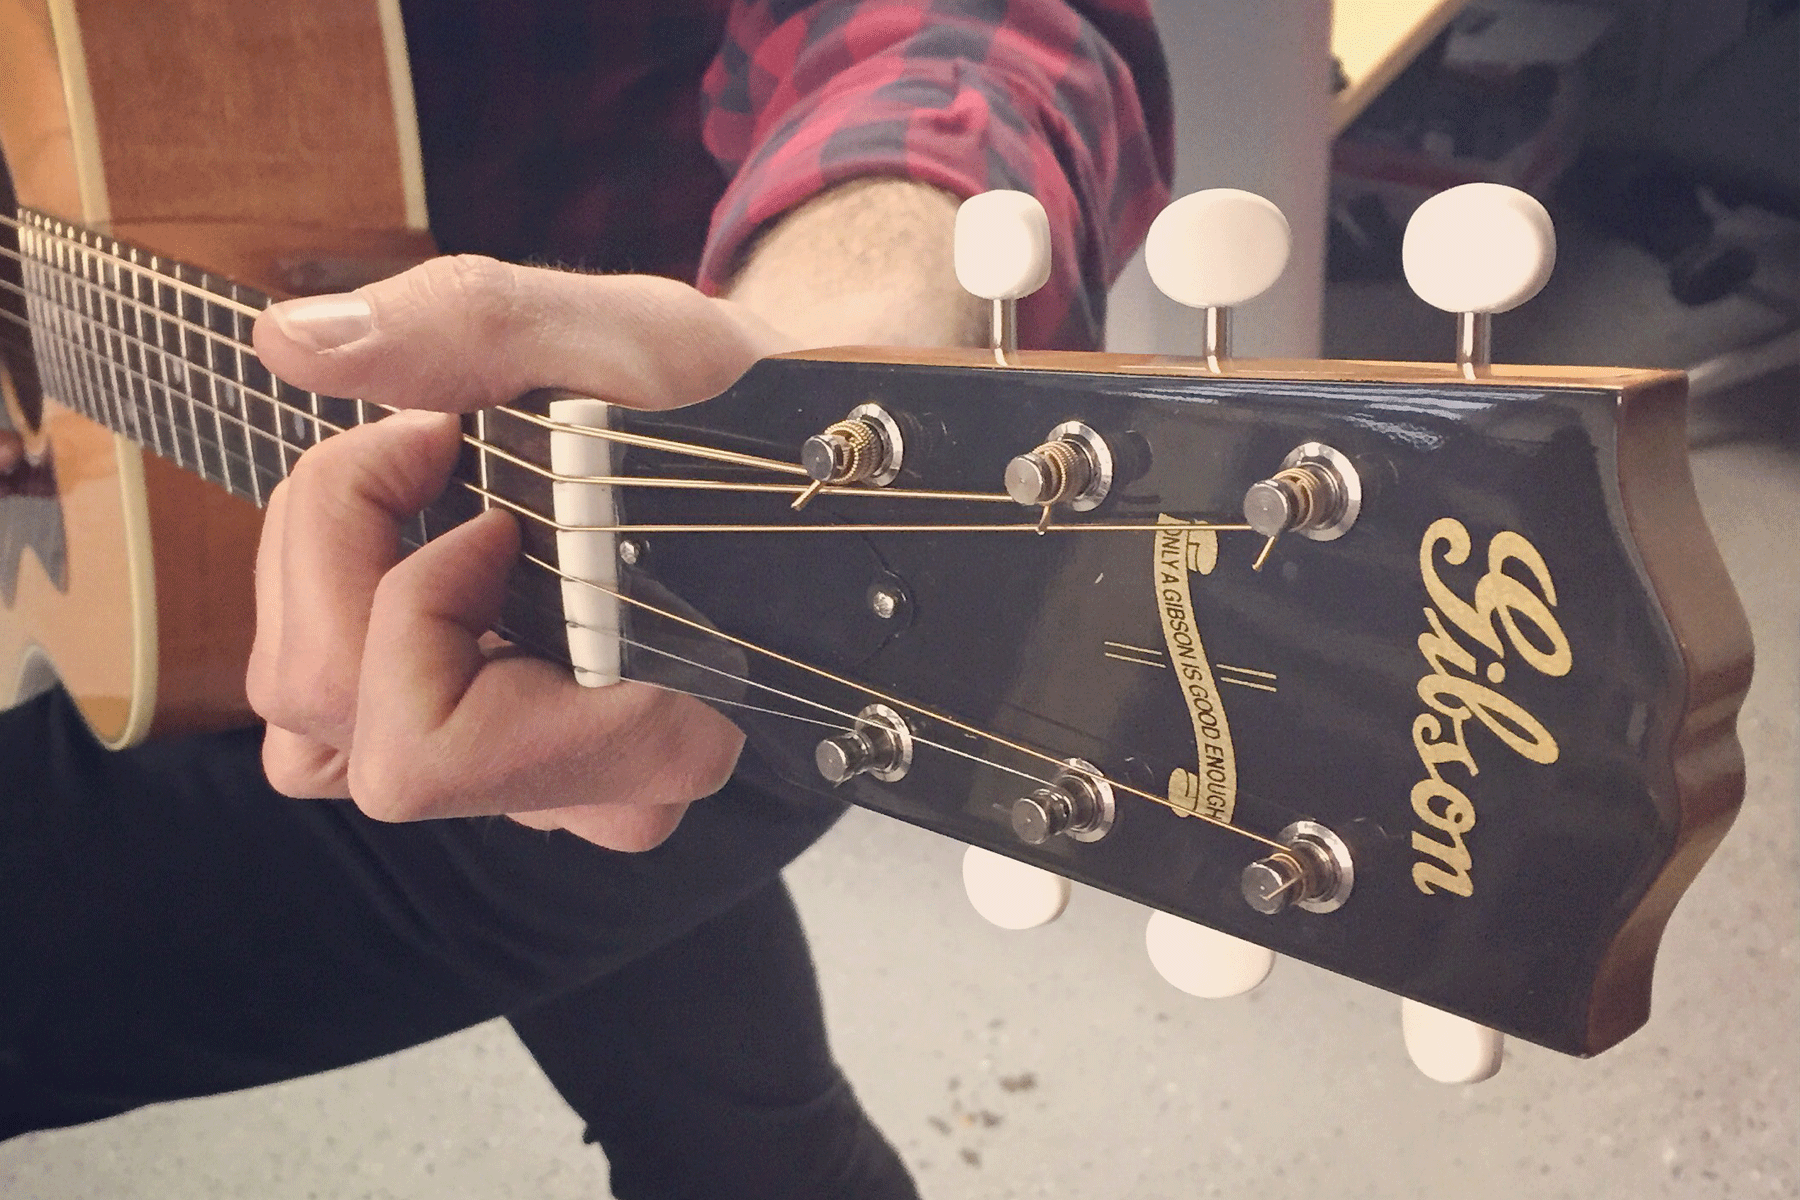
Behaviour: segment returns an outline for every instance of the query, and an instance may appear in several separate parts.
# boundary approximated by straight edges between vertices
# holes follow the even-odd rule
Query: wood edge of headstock
[[[1643,1025],[1649,1017],[1654,963],[1664,929],[1677,903],[1732,824],[1744,797],[1745,764],[1736,721],[1751,680],[1753,653],[1749,624],[1700,507],[1688,461],[1686,382],[1679,376],[1624,389],[1619,396],[1618,483],[1626,522],[1657,601],[1680,649],[1685,677],[1685,705],[1673,731],[1671,772],[1664,781],[1672,787],[1680,821],[1669,857],[1621,925],[1595,971],[1588,1016],[1587,1054],[1599,1053]]]
[[[1005,365],[998,362],[992,349],[846,346],[796,351],[774,356],[783,360],[906,366],[926,366],[1116,374],[1219,380],[1370,383],[1417,385],[1484,385],[1514,387],[1587,387],[1633,392],[1663,386],[1685,379],[1682,372],[1647,368],[1497,364],[1470,378],[1453,363],[1247,358],[1226,360],[1216,373],[1202,357],[1079,351],[1020,351],[1008,355]]]

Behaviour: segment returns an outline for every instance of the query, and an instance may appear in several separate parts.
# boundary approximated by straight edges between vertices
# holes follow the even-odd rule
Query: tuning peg
[[[1491,1078],[1502,1064],[1504,1037],[1499,1031],[1403,997],[1401,1004],[1403,1036],[1410,1057],[1421,1072],[1435,1081],[1446,1083],[1475,1083]]]
[[[964,887],[971,904],[981,916],[1000,928],[1015,930],[1031,929],[1050,923],[1063,913],[1071,893],[1070,882],[1059,875],[976,846],[970,846],[965,853],[962,868]]]
[[[1179,303],[1205,311],[1205,353],[1212,371],[1220,371],[1220,361],[1229,357],[1229,310],[1263,293],[1280,277],[1289,257],[1292,240],[1289,224],[1277,206],[1265,198],[1240,189],[1218,188],[1191,193],[1169,204],[1152,223],[1145,244],[1145,260],[1152,280],[1163,293]]]
[[[1402,260],[1407,281],[1418,296],[1432,306],[1458,315],[1457,360],[1465,375],[1474,378],[1491,364],[1491,314],[1512,310],[1537,294],[1548,280],[1555,263],[1555,228],[1543,205],[1523,191],[1493,183],[1470,183],[1441,192],[1421,204],[1408,223],[1403,239]]]
[[[1051,246],[1048,218],[1041,203],[1027,193],[1009,190],[995,190],[971,196],[959,206],[954,228],[954,267],[960,285],[974,295],[992,302],[992,342],[997,361],[1005,366],[1006,356],[1017,350],[1016,301],[1039,290],[1050,276]]]
[[[1217,1000],[1243,994],[1258,986],[1268,976],[1276,957],[1271,950],[1158,910],[1150,916],[1145,933],[1146,948],[1152,965],[1167,982],[1187,994]]]

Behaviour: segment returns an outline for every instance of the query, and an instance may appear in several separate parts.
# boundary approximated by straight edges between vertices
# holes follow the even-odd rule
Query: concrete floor
[[[1800,451],[1793,436],[1800,376],[1708,404],[1695,468],[1706,510],[1751,618],[1758,649],[1757,676],[1740,727],[1750,766],[1748,795],[1737,825],[1674,918],[1663,947],[1653,1017],[1644,1031],[1591,1063],[1515,1045],[1496,1080],[1466,1088],[1430,1084],[1407,1063],[1392,997],[1289,961],[1255,994],[1216,1004],[1187,999],[1157,979],[1142,953],[1142,909],[1081,889],[1061,923],[1026,934],[1001,934],[973,916],[960,892],[957,845],[870,814],[854,813],[790,872],[817,950],[837,1051],[868,1105],[935,1200],[1223,1197],[1442,1198],[1666,1197],[1684,1200],[1800,1196],[1800,890],[1795,836],[1800,705]],[[606,1197],[606,1165],[502,1024],[491,1024],[376,1063],[251,1093],[171,1105],[0,1146],[0,1198],[369,1197]],[[1501,325],[1500,353],[1524,360],[1691,362],[1769,318],[1756,306],[1683,313],[1658,292],[1654,267],[1618,247],[1574,246],[1534,316]],[[1441,325],[1391,286],[1335,290],[1327,328],[1338,354],[1428,353]]]

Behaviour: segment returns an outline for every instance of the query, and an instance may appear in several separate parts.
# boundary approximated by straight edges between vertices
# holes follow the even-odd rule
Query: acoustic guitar
[[[1242,193],[1202,193],[1173,205],[1151,236],[1157,282],[1207,312],[1208,354],[1194,359],[1017,351],[1008,306],[1043,274],[1030,200],[1001,193],[965,207],[958,273],[997,310],[991,349],[926,353],[849,349],[769,358],[712,402],[661,414],[542,394],[469,418],[457,479],[411,529],[415,545],[492,506],[518,513],[525,539],[499,631],[593,684],[632,677],[711,699],[750,734],[744,770],[773,785],[837,796],[967,842],[972,893],[991,917],[1024,926],[1058,908],[1071,878],[1147,904],[1151,957],[1178,985],[1215,994],[1260,977],[1271,951],[1296,956],[1406,997],[1415,1056],[1438,1078],[1479,1078],[1497,1064],[1497,1029],[1576,1056],[1604,1051],[1647,1019],[1655,949],[1672,908],[1731,822],[1745,780],[1734,720],[1751,675],[1748,629],[1697,505],[1686,461],[1684,379],[1675,372],[1491,366],[1479,314],[1515,303],[1542,282],[1541,209],[1488,192],[1472,203],[1498,214],[1522,261],[1464,288],[1442,231],[1409,232],[1409,272],[1428,299],[1464,314],[1460,364],[1233,361],[1223,313],[1278,273],[1287,231],[1272,207]],[[0,0],[0,134],[17,216],[0,223],[0,327],[7,411],[30,448],[0,503],[0,662],[23,693],[57,676],[108,745],[247,719],[242,697],[257,509],[306,448],[382,413],[361,402],[297,391],[272,379],[248,348],[249,325],[271,295],[349,287],[430,254],[398,13],[393,1],[322,0],[279,13],[233,0],[143,5]],[[224,59],[219,44],[262,47],[267,60]]]

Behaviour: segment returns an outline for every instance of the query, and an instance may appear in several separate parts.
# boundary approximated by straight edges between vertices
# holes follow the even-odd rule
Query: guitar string
[[[929,708],[882,692],[875,688],[686,617],[603,584],[566,573],[558,567],[527,552],[522,559],[564,582],[577,584],[686,627],[863,694],[875,700],[944,723],[963,732],[1061,769],[1067,764],[1062,759],[969,724]],[[1168,799],[1099,774],[1098,778],[1119,790],[1248,838],[1280,851],[1287,849],[1281,842],[1200,812],[1183,808]]]
[[[552,421],[505,405],[490,410],[523,419],[532,419],[550,429],[779,473],[806,477],[805,469],[800,465],[707,446]],[[140,321],[144,312],[202,338],[208,350],[221,346],[237,354],[252,348],[234,336],[205,327],[180,314],[150,304],[98,279],[91,279],[61,264],[0,247],[0,256],[49,269],[87,289],[98,291],[102,297],[139,309]],[[242,381],[230,379],[184,358],[187,362],[233,388],[292,413],[312,423],[316,440],[320,425],[341,433],[345,428],[323,419],[322,415],[300,407]],[[100,325],[105,332],[118,335],[120,340],[170,356],[177,351],[97,320],[59,303],[59,310]],[[901,498],[1010,500],[1003,494],[912,492]],[[462,440],[482,451],[494,454],[499,448],[464,434]],[[0,287],[29,300],[31,291],[0,279]],[[80,251],[126,261],[81,243],[71,243]],[[233,309],[240,315],[256,316],[262,311],[234,302]],[[210,301],[222,298],[187,286],[187,293]],[[519,465],[543,475],[551,474],[539,465],[518,459]],[[148,274],[150,281],[176,283],[164,276]],[[832,488],[833,492],[859,490]]]
[[[562,422],[504,404],[484,411],[503,414],[548,430],[805,478],[808,474],[801,465],[700,444]],[[145,312],[155,321],[165,321],[203,339],[207,351],[221,346],[237,354],[251,348],[234,337],[212,329],[59,265],[0,248],[0,256],[49,268],[108,299],[138,309],[140,328]],[[1010,504],[1013,499],[1004,493],[832,486],[819,489],[825,494],[897,499]],[[303,408],[240,380],[231,379],[183,357],[185,362],[231,388],[276,407],[311,424],[317,442],[322,427],[341,433],[344,427],[324,419],[318,412]],[[510,454],[493,442],[465,432],[461,439],[480,453],[493,455],[553,482],[594,482],[588,478],[561,476],[537,463]],[[172,357],[178,351],[59,304],[59,310],[94,324],[132,347]],[[807,490],[809,485],[740,484],[728,481],[700,481],[698,485],[718,490],[773,491],[782,489],[795,496]],[[30,291],[0,279],[0,288],[30,300]],[[656,480],[659,486],[691,486],[683,479]]]
[[[672,533],[987,533],[1152,532],[1166,528],[1165,524],[1144,521],[1063,523],[1040,527],[1035,523],[933,523],[927,524],[873,523],[801,525],[785,524],[747,524],[571,525],[469,480],[453,479],[452,484],[487,502],[497,504],[555,532],[667,534]],[[39,327],[40,331],[75,347],[103,363],[108,371],[127,373],[151,389],[161,389],[168,398],[175,394],[176,384],[155,378],[128,363],[118,361],[64,333]],[[236,384],[215,372],[183,359],[182,364],[225,386],[238,389],[338,433],[345,428],[305,410]],[[213,406],[216,419],[273,444],[279,451],[304,449],[244,417]],[[568,476],[539,471],[551,481],[587,485],[631,486],[641,482],[633,477],[603,476]],[[180,427],[151,408],[144,412],[152,424],[153,436],[159,441],[158,423],[165,423],[170,441],[179,449]],[[226,449],[221,442],[217,449],[252,472],[268,470],[252,453]],[[1217,532],[1244,532],[1251,528],[1245,523],[1189,522],[1185,528]],[[652,480],[653,485],[683,487],[688,480]],[[15,314],[0,311],[0,316],[26,326]],[[580,431],[583,427],[551,423],[554,427]],[[76,318],[98,325],[93,318],[77,313]],[[510,461],[527,462],[505,454]],[[283,458],[283,473],[290,469]],[[844,494],[832,488],[829,494]]]
[[[566,424],[503,405],[493,410],[557,431],[803,477],[807,475],[803,466],[733,451],[612,430]],[[255,318],[261,310],[171,276],[162,275],[116,253],[71,235],[9,220],[11,226],[47,236],[81,252],[106,259],[129,272],[137,279],[166,285],[205,301],[215,302],[240,315]],[[177,313],[150,306],[101,279],[91,279],[50,260],[0,246],[0,255],[24,263],[35,263],[73,278],[80,284],[101,290],[103,294],[181,325],[205,339],[217,341],[240,353],[249,346],[220,332],[199,326]],[[934,499],[1010,503],[1012,499],[1003,493],[962,493],[899,489],[845,488],[831,485],[819,490],[833,494],[875,494],[908,499]],[[315,437],[319,416],[232,380],[226,383],[315,421]],[[486,453],[498,449],[465,434],[463,439]],[[544,468],[527,462],[518,465],[545,475]],[[7,285],[9,289],[26,296],[23,290]],[[154,348],[167,354],[171,352],[158,344]]]
[[[840,720],[828,721],[726,699],[710,694],[657,683],[652,685],[707,701],[739,707],[773,716],[846,732],[855,728],[856,715],[818,701],[681,655],[672,651],[611,631],[606,631],[624,644],[669,658],[684,665],[719,675],[734,682],[761,689],[781,698],[826,712]],[[1014,775],[1040,786],[1049,786],[1052,782],[1030,772],[913,733],[914,744],[938,750],[1002,772]]]
[[[800,465],[724,449],[637,434],[560,423],[504,405],[491,410],[543,425],[548,429],[805,478],[806,470]],[[250,348],[235,337],[197,324],[178,313],[152,306],[102,279],[93,279],[49,259],[0,247],[0,255],[22,263],[41,266],[74,280],[78,284],[180,326],[213,344],[221,344],[236,353]],[[173,277],[158,274],[108,250],[68,236],[30,227],[31,232],[46,233],[64,247],[109,260],[134,275],[136,281],[159,283],[205,301],[218,303],[236,314],[253,318],[263,311]],[[955,493],[885,488],[881,494],[908,499],[940,499],[1010,502],[1010,497],[997,493]],[[318,414],[297,407],[239,381],[224,380],[228,385],[301,416],[318,425],[324,423]],[[167,355],[173,351],[107,326],[123,339],[149,346]],[[465,434],[464,441],[488,453],[498,449]],[[30,292],[0,280],[0,285],[28,299]],[[521,460],[519,465],[544,475],[549,473],[537,465]],[[823,490],[837,494],[870,490],[832,487]],[[85,313],[76,313],[80,317],[91,320]]]
[[[638,608],[643,608],[648,612],[652,612],[671,621],[675,621],[722,640],[726,640],[744,649],[760,654],[801,670],[814,675],[820,676],[845,687],[850,687],[851,691],[859,691],[878,700],[915,712],[936,720],[942,721],[954,729],[958,729],[969,734],[1007,748],[1027,757],[1034,757],[1059,768],[1065,764],[1056,757],[1045,754],[1040,750],[1034,750],[1012,740],[985,730],[978,729],[972,725],[924,707],[883,693],[849,678],[845,678],[820,667],[816,667],[768,648],[763,647],[719,630],[711,630],[699,622],[680,617],[679,613],[672,613],[640,599],[636,599],[606,587],[588,579],[582,579],[569,576],[546,561],[541,560],[532,554],[525,554],[521,557],[539,569],[546,570],[555,576],[585,587],[593,588],[613,597],[622,603],[634,604]],[[1207,815],[1198,811],[1185,810],[1168,799],[1124,783],[1107,779],[1106,783],[1123,792],[1140,797],[1185,815],[1191,815],[1223,829],[1227,829],[1241,837],[1245,837],[1275,849],[1283,849],[1282,844],[1271,838],[1263,837],[1251,831]],[[296,412],[314,421],[316,427],[320,423],[327,425],[318,414],[312,414],[288,404],[273,396],[268,396],[237,381],[224,380],[217,374],[195,363],[184,363],[198,369],[213,378],[227,383],[227,387],[231,387],[251,396],[256,396],[277,407]],[[215,293],[208,293],[189,286],[183,281],[174,281],[170,278],[165,284],[174,284],[178,290],[184,290],[219,304],[224,308],[235,309],[244,315],[254,317],[259,309],[254,309],[228,297],[221,297]],[[499,412],[508,412],[511,416],[522,417],[555,428],[560,426],[572,434],[591,435],[604,435],[600,430],[593,430],[587,426],[564,426],[560,423],[555,423],[543,417],[536,417],[536,414],[528,414],[502,407]],[[70,241],[89,254],[95,254],[112,259],[113,263],[121,264],[130,270],[140,275],[144,273],[136,264],[96,246],[86,245],[85,241],[78,241],[69,237],[63,237],[63,241]],[[273,434],[267,430],[261,430],[245,419],[234,414],[223,414],[223,410],[214,409],[214,415],[226,417],[246,429],[248,434],[258,434],[271,439],[281,448],[288,448],[288,446],[278,434]],[[51,268],[67,275],[73,275],[77,283],[103,291],[104,298],[104,283],[97,281],[91,281],[53,264],[42,263],[36,259],[26,259],[21,255],[13,255],[23,262],[29,261]],[[122,369],[136,375],[150,387],[164,389],[168,393],[172,386],[165,381],[151,380],[149,376],[130,367],[130,363],[112,363],[113,372]],[[78,349],[97,358],[102,355],[94,347],[88,347],[70,336],[58,334],[61,338]],[[680,443],[666,443],[651,447],[678,453],[686,453],[693,452],[693,447]],[[112,293],[113,299],[122,301],[141,309],[146,307],[133,297],[127,297],[121,293]],[[643,435],[629,435],[640,440],[630,444],[661,443],[662,439],[643,439]],[[165,356],[164,367],[166,367],[169,351],[161,345],[153,345],[152,349]],[[1147,531],[1160,528],[1161,524],[1154,525],[1145,524],[1141,525],[1134,525],[1134,529],[1143,529]],[[554,525],[555,524],[543,516],[532,513],[526,512],[544,524]],[[82,318],[93,324],[99,324],[95,318],[89,317],[84,313],[76,313],[77,317]],[[754,527],[736,527],[737,533],[750,533],[754,531]],[[132,338],[121,331],[117,331],[122,340],[130,340],[137,343],[137,338]],[[160,309],[152,309],[157,312],[158,318],[171,318],[171,316]],[[223,335],[215,335],[210,331],[203,331],[203,336],[215,336],[223,341]],[[780,470],[794,470],[790,464],[779,464]],[[146,414],[153,423],[158,420],[153,411]],[[232,348],[240,352],[244,345],[232,344]],[[1092,529],[1087,525],[1078,525],[1078,529]],[[171,434],[178,432],[171,422]],[[190,324],[182,318],[175,318],[184,324]],[[32,322],[19,322],[30,328]],[[342,426],[335,426],[336,432],[342,432]],[[606,430],[612,434],[620,434],[615,430]],[[252,463],[252,476],[257,465]],[[1025,529],[1036,529],[1031,525],[1026,525]],[[616,527],[615,531],[620,531],[626,527]],[[746,455],[753,460],[755,455]],[[881,527],[890,531],[892,527]],[[16,223],[9,221],[15,228]],[[161,279],[154,275],[152,279]],[[135,410],[135,401],[133,401],[133,410]],[[711,450],[711,448],[702,448],[702,450]],[[932,527],[921,527],[928,530]],[[776,527],[776,529],[783,529],[783,527]],[[19,320],[15,316],[13,320]],[[6,314],[12,317],[11,313]]]

